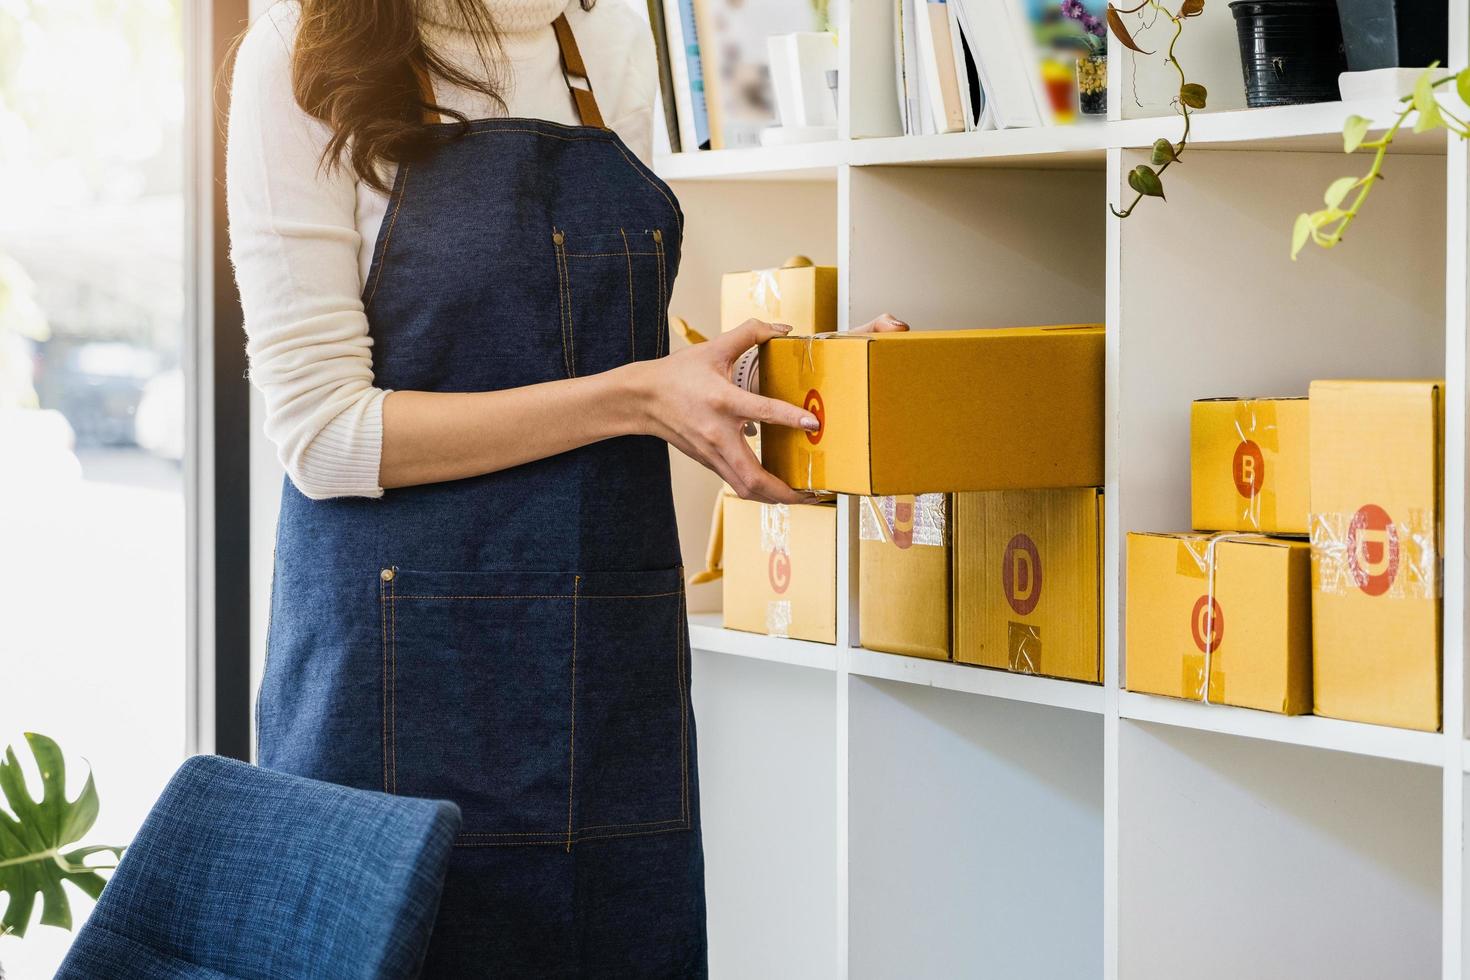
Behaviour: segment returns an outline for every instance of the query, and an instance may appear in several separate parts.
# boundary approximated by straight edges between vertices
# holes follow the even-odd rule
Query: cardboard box
[[[721,282],[721,332],[732,330],[751,318],[791,325],[796,336],[837,331],[837,271],[836,267],[812,265],[809,259],[798,256],[788,260],[786,267],[725,274]]]
[[[1258,532],[1306,535],[1308,527],[1309,495],[1309,402],[1306,398],[1220,398],[1194,401],[1191,422],[1191,479],[1192,526],[1197,530]]]
[[[1086,489],[965,493],[953,497],[953,647],[955,661],[1092,682],[1101,682],[1102,494],[1098,489]]]
[[[1312,707],[1309,546],[1306,541],[1249,534],[1151,533],[1128,533],[1126,561],[1125,686],[1128,690],[1253,708],[1291,715],[1309,713]],[[1213,589],[1209,577],[1210,563],[1214,565]]]
[[[937,331],[774,339],[761,348],[761,393],[805,406],[823,422],[817,433],[776,426],[762,426],[763,463],[792,487],[862,495],[1097,486],[1103,484],[1103,329],[1099,326],[1061,326],[987,330]]]
[[[1440,728],[1443,402],[1441,381],[1321,381],[1311,384],[1311,521],[1315,711],[1332,717],[1432,731]]]
[[[727,496],[724,502],[723,623],[726,628],[835,644],[836,632],[836,505],[770,505]]]
[[[947,495],[942,494],[865,497],[859,501],[859,617],[862,645],[869,649],[939,660],[950,660],[950,550]]]

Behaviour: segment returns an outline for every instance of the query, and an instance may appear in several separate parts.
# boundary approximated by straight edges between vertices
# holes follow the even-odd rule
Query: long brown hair
[[[405,162],[422,153],[432,139],[423,122],[429,111],[465,125],[463,113],[426,101],[419,81],[421,72],[480,94],[505,107],[491,56],[499,50],[499,33],[482,0],[440,0],[460,18],[460,27],[472,36],[483,70],[475,74],[460,69],[429,47],[421,34],[417,0],[299,0],[300,17],[291,63],[293,93],[302,110],[328,124],[332,134],[321,159],[325,168],[349,165],[357,179],[383,192],[388,190],[380,164]]]

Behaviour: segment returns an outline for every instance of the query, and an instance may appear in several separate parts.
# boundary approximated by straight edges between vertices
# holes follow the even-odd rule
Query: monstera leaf
[[[62,752],[52,739],[32,733],[24,735],[42,778],[43,794],[39,803],[31,797],[13,747],[7,747],[4,760],[0,765],[0,789],[11,812],[0,809],[0,894],[8,894],[8,904],[0,924],[0,932],[24,936],[39,893],[42,903],[40,923],[70,929],[72,925],[71,908],[61,883],[68,880],[95,900],[106,884],[96,868],[84,865],[86,857],[105,851],[119,857],[123,849],[109,846],[86,846],[63,851],[66,846],[77,842],[91,829],[99,810],[99,798],[90,772],[78,799],[69,802],[65,796],[65,765]]]

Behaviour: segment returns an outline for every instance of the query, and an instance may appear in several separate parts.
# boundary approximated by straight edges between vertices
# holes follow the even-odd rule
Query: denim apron
[[[628,435],[478,478],[389,490],[380,498],[307,499],[287,479],[280,514],[267,665],[258,701],[259,758],[267,768],[390,793],[454,800],[464,813],[423,975],[431,977],[701,977],[707,974],[704,887],[686,613],[666,445],[656,438]],[[378,385],[390,389],[477,393],[587,375],[668,353],[666,300],[679,262],[682,214],[671,191],[602,124],[579,56],[564,16],[555,26],[581,126],[514,118],[475,120],[464,135],[399,168],[364,290]],[[323,895],[323,901],[373,901],[373,896]]]

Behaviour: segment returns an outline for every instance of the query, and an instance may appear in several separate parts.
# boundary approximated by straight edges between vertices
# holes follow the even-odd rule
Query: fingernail
[[[773,329],[783,334],[787,334],[792,330],[792,326],[787,324],[772,324]]]
[[[809,431],[817,431],[820,427],[820,422],[816,417],[808,415],[799,420],[801,427]]]

